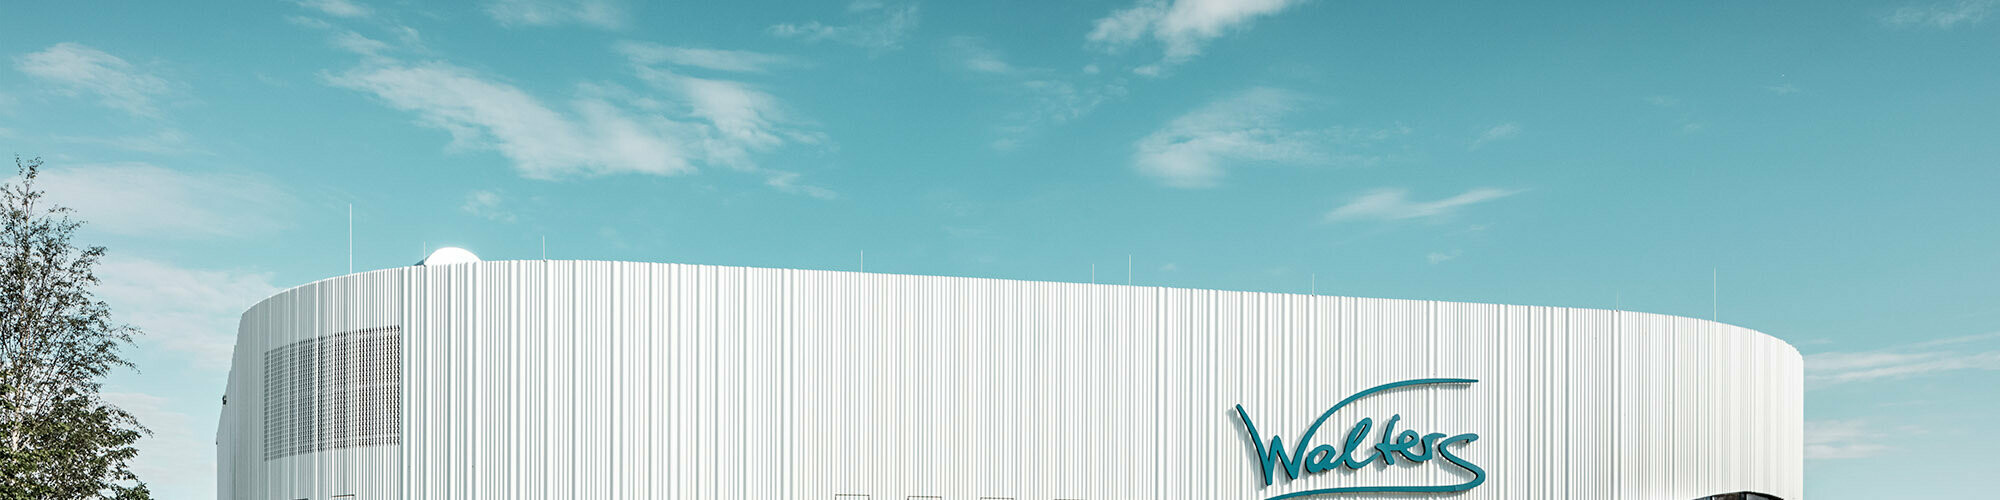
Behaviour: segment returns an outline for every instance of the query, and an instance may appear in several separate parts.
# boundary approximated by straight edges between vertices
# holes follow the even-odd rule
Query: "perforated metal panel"
[[[305,453],[362,446],[390,445],[400,443],[401,399],[401,328],[391,326],[343,332],[323,337],[311,338],[274,348],[265,353],[265,460]]]

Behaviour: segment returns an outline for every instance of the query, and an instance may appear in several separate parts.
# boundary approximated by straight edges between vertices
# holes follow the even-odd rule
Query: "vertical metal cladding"
[[[1344,448],[1349,430],[1362,418],[1424,433],[1477,433],[1479,439],[1447,448],[1486,472],[1484,482],[1452,499],[1687,499],[1751,490],[1793,499],[1802,497],[1802,365],[1797,350],[1768,335],[1711,321],[1614,311],[1103,285],[622,262],[513,261],[392,269],[329,279],[283,292],[245,312],[218,437],[221,497],[251,499],[403,498],[958,499],[1261,499],[1328,487],[1462,484],[1475,476],[1442,460],[1287,476],[1281,468],[1265,486],[1264,467],[1235,409],[1240,404],[1266,442],[1275,436],[1291,447],[1314,419],[1344,397],[1384,383],[1425,378],[1474,378],[1474,383],[1401,388],[1361,399],[1331,415],[1312,443]],[[269,366],[291,344],[400,327],[399,442],[273,453],[273,439],[290,439],[301,391],[347,394],[356,388],[320,380],[304,386]]]

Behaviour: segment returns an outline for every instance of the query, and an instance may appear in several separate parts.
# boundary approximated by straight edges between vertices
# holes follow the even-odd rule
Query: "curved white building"
[[[347,275],[293,288],[259,303],[243,315],[218,435],[219,497],[256,500],[573,498],[596,499],[1028,500],[1374,498],[1687,500],[1746,491],[1792,500],[1802,497],[1802,360],[1795,348],[1757,331],[1703,320],[1603,310],[841,272],[596,261],[505,261],[405,267]]]

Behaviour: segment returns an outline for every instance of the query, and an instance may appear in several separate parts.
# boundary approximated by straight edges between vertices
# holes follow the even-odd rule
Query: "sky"
[[[1818,500],[1986,494],[2000,433],[1990,432],[2000,401],[2000,59],[2000,0],[1589,2],[1403,2],[1258,0],[723,2],[492,0],[473,2],[310,0],[298,2],[13,2],[0,9],[11,22],[0,39],[0,146],[48,162],[41,186],[89,222],[80,241],[109,247],[99,291],[120,318],[147,332],[128,353],[141,371],[117,374],[105,391],[151,428],[136,467],[161,498],[213,498],[215,422],[239,313],[273,292],[349,271],[410,265],[438,246],[463,246],[488,259],[600,259],[881,272],[1626,309],[1716,319],[1782,337],[1806,355],[1807,494]]]

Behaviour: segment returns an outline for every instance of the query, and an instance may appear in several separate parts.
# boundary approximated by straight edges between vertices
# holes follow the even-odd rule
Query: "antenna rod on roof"
[[[1309,290],[1309,295],[1317,295],[1316,290],[1316,273],[1311,274],[1310,281]]]
[[[353,274],[353,219],[352,204],[349,202],[348,207],[347,242],[347,251],[348,255],[347,264],[347,274]]]
[[[541,250],[542,260],[546,261],[548,258],[546,248],[546,236],[542,234],[541,239]]]

